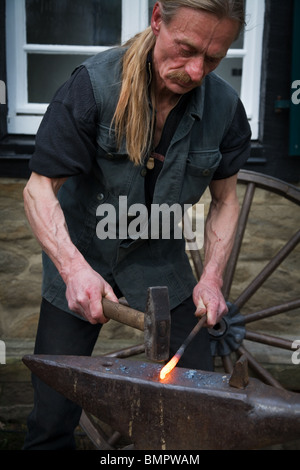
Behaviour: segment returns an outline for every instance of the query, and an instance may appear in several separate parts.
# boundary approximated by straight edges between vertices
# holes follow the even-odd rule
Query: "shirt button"
[[[103,201],[104,198],[104,194],[102,193],[98,194],[97,197],[98,201]]]
[[[141,172],[140,173],[142,177],[145,177],[147,173],[147,169],[146,168],[142,168]]]
[[[210,174],[210,170],[209,169],[205,169],[205,171],[204,169],[202,173],[203,175],[204,176],[209,176]]]

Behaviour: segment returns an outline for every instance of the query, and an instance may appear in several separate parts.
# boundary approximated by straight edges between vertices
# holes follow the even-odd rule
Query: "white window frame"
[[[247,0],[246,18],[247,24],[245,34],[243,53],[243,66],[241,92],[241,100],[245,107],[252,131],[252,140],[257,140],[259,136],[260,114],[261,73],[262,65],[263,41],[265,14],[265,0]]]
[[[11,134],[36,134],[38,128],[49,103],[28,103],[27,82],[27,54],[41,53],[46,54],[76,54],[93,55],[104,50],[108,49],[108,47],[94,46],[75,46],[32,44],[26,44],[26,17],[25,0],[6,0],[7,61],[8,91],[8,132]],[[121,40],[123,42],[148,26],[148,0],[122,0],[122,27]]]
[[[26,44],[26,21],[25,0],[6,0],[6,27],[7,35],[6,42],[7,52],[8,134],[24,134],[35,135],[49,103],[28,103],[27,92],[27,53],[62,54],[79,54],[92,55],[109,48],[108,47],[88,46],[73,46],[30,44]],[[229,49],[227,58],[236,57],[243,59],[243,69],[241,91],[241,99],[244,104],[252,130],[252,140],[258,139],[259,130],[259,111],[261,66],[265,4],[265,0],[247,0],[247,24],[243,49]],[[148,0],[122,0],[122,43],[148,26]]]

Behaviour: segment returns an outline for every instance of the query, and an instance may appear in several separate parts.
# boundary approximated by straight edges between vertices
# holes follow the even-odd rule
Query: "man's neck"
[[[160,107],[160,105],[172,109],[177,104],[180,99],[182,95],[181,94],[177,94],[171,91],[165,86],[163,81],[158,77],[156,75],[153,79],[154,95],[155,97],[156,107]]]

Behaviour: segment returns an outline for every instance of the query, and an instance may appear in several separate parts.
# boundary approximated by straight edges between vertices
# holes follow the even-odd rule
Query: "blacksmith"
[[[57,92],[46,113],[37,135],[35,152],[30,163],[32,174],[24,192],[26,212],[34,233],[43,248],[43,286],[41,310],[35,350],[36,354],[91,355],[104,319],[100,301],[104,297],[116,302],[123,295],[132,307],[144,310],[148,286],[164,285],[168,287],[172,314],[171,355],[175,353],[197,321],[197,317],[207,313],[207,326],[213,326],[228,311],[221,290],[224,271],[233,243],[239,210],[236,191],[237,173],[250,154],[250,129],[244,108],[236,92],[213,72],[243,28],[245,19],[243,0],[163,0],[155,4],[150,27],[123,46],[110,49],[86,61]],[[212,204],[206,221],[204,270],[199,282],[194,278],[186,253],[183,239],[131,238],[99,239],[96,234],[96,209],[101,204],[110,204],[118,211],[119,197],[127,197],[128,207],[141,203],[151,210],[151,204],[195,204],[209,186]],[[73,432],[79,421],[81,410],[34,378],[35,400],[34,408],[29,418],[25,449],[74,449]],[[207,330],[205,328],[184,355],[179,365],[190,368],[213,370]]]

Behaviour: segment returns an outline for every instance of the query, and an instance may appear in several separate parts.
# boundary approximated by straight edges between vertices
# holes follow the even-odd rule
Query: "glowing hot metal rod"
[[[167,375],[168,374],[174,369],[181,358],[186,349],[201,329],[205,322],[206,322],[207,316],[208,315],[204,315],[198,322],[189,335],[182,345],[171,359],[162,369],[160,373],[160,380],[164,380]]]

